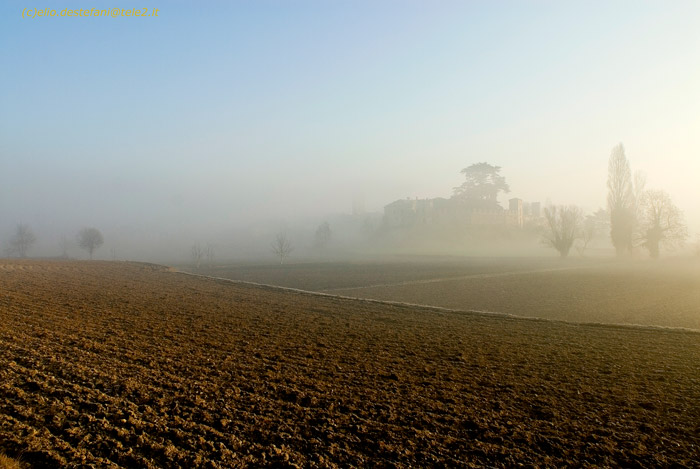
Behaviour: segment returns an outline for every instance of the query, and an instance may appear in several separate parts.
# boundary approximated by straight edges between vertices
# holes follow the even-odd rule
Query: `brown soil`
[[[585,325],[508,318],[341,299],[194,277],[143,263],[0,261],[0,451],[39,467],[96,465],[129,467],[346,466],[408,467],[413,466],[483,467],[550,466],[698,467],[700,456],[700,334],[675,330]]]

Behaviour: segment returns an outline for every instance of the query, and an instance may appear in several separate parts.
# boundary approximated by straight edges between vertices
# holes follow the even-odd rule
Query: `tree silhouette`
[[[497,197],[500,192],[506,193],[510,192],[508,184],[505,181],[505,177],[499,174],[501,167],[491,165],[486,162],[474,164],[461,170],[460,173],[465,176],[465,181],[459,186],[454,189],[453,197],[457,199],[472,201],[478,201],[482,204],[489,205],[497,205]]]
[[[595,215],[590,215],[585,218],[581,224],[580,229],[579,241],[575,247],[580,256],[585,256],[585,252],[588,246],[595,236],[596,234],[596,220]]]
[[[328,223],[324,221],[317,229],[315,233],[315,243],[318,248],[322,248],[326,246],[331,239],[332,233],[330,227]]]
[[[204,257],[205,253],[204,249],[198,244],[194,244],[191,248],[191,253],[193,261],[194,264],[196,269],[199,269],[201,265],[202,258]]]
[[[582,219],[582,213],[581,209],[575,206],[546,207],[544,212],[547,223],[547,231],[544,236],[545,244],[557,250],[562,258],[566,258],[576,239],[580,234]]]
[[[60,240],[61,256],[62,258],[66,259],[68,258],[68,254],[69,242],[66,236],[62,235]]]
[[[91,261],[93,258],[93,252],[97,249],[102,245],[104,241],[103,237],[101,233],[98,229],[94,228],[84,228],[78,233],[77,240],[79,247],[88,251]]]
[[[610,233],[612,242],[619,256],[627,252],[631,252],[633,247],[633,237],[636,221],[636,202],[630,167],[621,142],[612,149],[609,161],[608,172],[608,195],[607,200],[611,229]]]
[[[20,223],[16,226],[15,234],[10,241],[11,251],[16,252],[19,257],[25,258],[28,250],[36,241],[36,237],[31,229],[28,225]]]
[[[684,222],[683,213],[679,210],[665,191],[655,190],[648,190],[643,193],[640,203],[641,218],[640,223],[640,235],[641,245],[648,250],[652,258],[658,258],[660,253],[660,246],[673,247],[682,243],[688,237],[687,228]]]
[[[209,267],[212,267],[214,263],[215,256],[215,252],[213,244],[207,243],[204,251],[206,259],[206,261]]]
[[[272,244],[272,250],[280,259],[280,264],[283,264],[286,259],[287,259],[293,250],[293,247],[285,232],[280,232],[276,237]]]

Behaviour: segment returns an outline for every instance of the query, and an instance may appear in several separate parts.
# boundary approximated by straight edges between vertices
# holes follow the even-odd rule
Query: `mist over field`
[[[699,467],[700,438],[700,1],[629,2],[333,0],[165,1],[112,0],[111,4],[0,1],[0,469],[73,467],[216,468],[458,467]]]
[[[96,227],[105,235],[95,258],[185,262],[194,244],[215,246],[218,260],[275,260],[270,248],[276,234],[286,231],[294,244],[297,260],[316,256],[314,233],[325,220],[331,226],[334,256],[388,253],[478,254],[481,243],[484,255],[557,255],[540,244],[541,233],[501,243],[457,242],[460,232],[381,235],[386,206],[397,200],[451,198],[464,179],[461,170],[482,161],[499,167],[511,191],[498,193],[497,202],[507,210],[510,197],[547,205],[578,205],[587,216],[607,207],[608,160],[613,147],[622,141],[633,172],[646,173],[648,187],[665,190],[685,216],[688,246],[700,230],[697,187],[700,156],[700,137],[696,131],[700,94],[698,6],[695,2],[590,5],[509,3],[496,6],[459,2],[413,3],[387,2],[270,2],[161,5],[157,18],[51,17],[23,19],[18,3],[0,5],[0,67],[7,72],[0,76],[0,249],[7,252],[19,223],[29,225],[36,238],[27,255],[88,257],[76,244],[76,234],[82,227]],[[593,245],[602,250],[613,248],[601,232]],[[120,8],[141,6],[126,1]]]

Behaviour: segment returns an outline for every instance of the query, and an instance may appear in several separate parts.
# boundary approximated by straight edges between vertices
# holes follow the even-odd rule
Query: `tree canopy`
[[[649,251],[651,258],[658,258],[661,246],[672,247],[682,243],[687,237],[687,228],[685,224],[683,214],[673,202],[666,191],[656,190],[648,190],[643,193],[640,202],[640,228],[639,226],[641,244]]]
[[[548,229],[544,235],[544,240],[547,245],[557,250],[562,258],[566,258],[577,237],[581,236],[582,215],[582,211],[579,207],[573,206],[566,206],[554,207],[546,207],[544,211]]]
[[[10,240],[11,251],[16,252],[18,256],[22,258],[26,257],[28,249],[36,242],[36,238],[32,230],[28,225],[21,223],[17,225],[14,237]]]
[[[99,248],[103,244],[104,240],[102,234],[98,229],[94,228],[83,228],[78,234],[77,239],[79,247],[88,251],[91,260],[92,259],[94,251]]]
[[[608,192],[607,203],[610,216],[611,240],[619,256],[626,252],[631,252],[633,247],[633,235],[636,223],[636,200],[634,186],[632,182],[632,175],[629,163],[626,157],[623,145],[620,143],[612,149],[608,167]]]
[[[474,164],[461,170],[460,173],[464,175],[465,181],[459,186],[454,189],[453,198],[471,201],[477,201],[491,205],[496,205],[498,196],[500,192],[508,193],[510,190],[504,176],[500,175],[501,167],[482,162]]]

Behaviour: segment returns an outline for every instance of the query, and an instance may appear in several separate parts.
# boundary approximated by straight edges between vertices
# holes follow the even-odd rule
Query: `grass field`
[[[191,276],[144,263],[0,261],[0,451],[39,467],[75,466],[126,467],[343,467],[352,466],[403,467],[565,466],[694,467],[700,458],[700,333],[679,330],[576,324],[463,313],[339,298]]]
[[[466,276],[496,274],[529,271],[535,269],[555,269],[563,267],[557,259],[524,259],[472,258],[467,261],[463,258],[439,257],[430,257],[422,258],[406,257],[401,260],[392,259],[380,261],[307,263],[273,264],[245,264],[204,267],[197,270],[185,265],[180,269],[211,276],[314,291],[323,291],[407,282],[432,280],[438,278],[462,278]]]
[[[520,259],[476,258],[384,263],[271,265],[222,267],[204,270],[205,274],[234,279],[286,286],[346,296],[436,306],[453,309],[498,312],[521,316],[580,322],[596,322],[618,324],[637,324],[700,329],[700,263],[698,259],[672,259],[656,262],[645,261],[623,262],[584,260],[561,261],[557,259]]]

